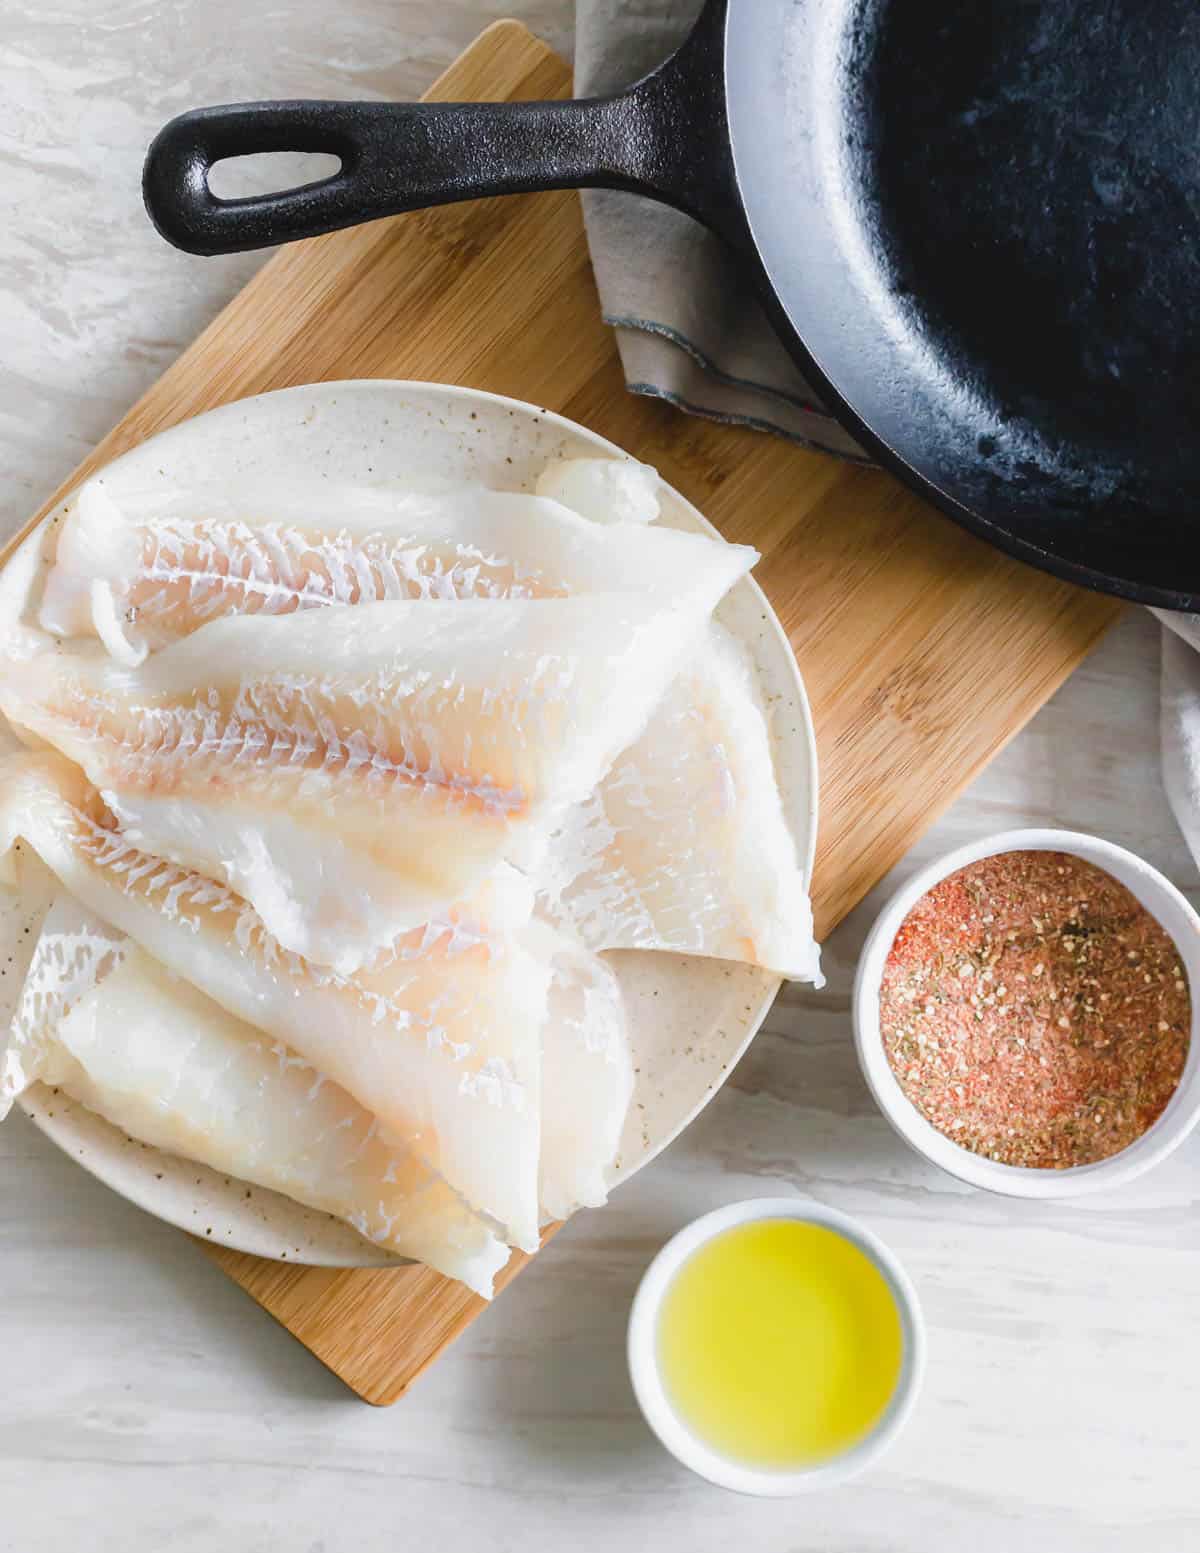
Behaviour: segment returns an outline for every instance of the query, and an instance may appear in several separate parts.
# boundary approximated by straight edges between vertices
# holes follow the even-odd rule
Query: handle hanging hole
[[[223,158],[211,167],[208,178],[209,191],[219,200],[230,200],[292,192],[299,188],[326,181],[341,171],[342,161],[335,153],[280,151],[255,153]]]

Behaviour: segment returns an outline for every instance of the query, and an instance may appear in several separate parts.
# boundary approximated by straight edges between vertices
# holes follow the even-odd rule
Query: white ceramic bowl
[[[783,1497],[832,1486],[860,1473],[886,1450],[905,1424],[915,1402],[924,1371],[925,1353],[924,1325],[915,1291],[902,1267],[884,1244],[855,1220],[835,1210],[805,1198],[765,1198],[736,1203],[700,1217],[675,1235],[658,1253],[643,1276],[632,1306],[628,1335],[628,1359],[634,1391],[645,1418],[663,1445],[684,1465],[716,1485],[751,1495]],[[850,1449],[835,1458],[798,1470],[755,1468],[722,1455],[704,1443],[683,1422],[670,1401],[662,1381],[657,1354],[657,1324],[663,1298],[683,1264],[706,1242],[735,1226],[778,1217],[829,1227],[860,1249],[881,1272],[895,1299],[902,1325],[903,1353],[900,1376],[886,1411],[870,1433]]]
[[[859,962],[853,1001],[855,1038],[862,1070],[875,1099],[891,1125],[919,1154],[968,1184],[1008,1196],[1035,1199],[1067,1198],[1107,1189],[1132,1180],[1163,1159],[1185,1139],[1200,1119],[1200,917],[1178,890],[1160,872],[1134,854],[1100,838],[1070,831],[1027,829],[994,834],[949,853],[923,869],[888,901],[869,933]],[[1192,1019],[1189,1050],[1180,1084],[1160,1118],[1138,1140],[1108,1159],[1081,1166],[1050,1170],[1011,1166],[981,1157],[959,1146],[932,1126],[905,1095],[888,1062],[880,1034],[879,993],[885,962],[900,926],[915,903],[942,879],[987,856],[1020,850],[1059,851],[1081,857],[1122,882],[1165,929],[1176,944],[1192,990]]]

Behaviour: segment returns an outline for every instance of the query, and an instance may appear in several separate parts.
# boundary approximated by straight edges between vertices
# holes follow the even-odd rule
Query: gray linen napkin
[[[1200,615],[1153,610],[1165,627],[1162,643],[1161,736],[1163,776],[1168,798],[1192,855],[1200,864]]]
[[[690,413],[750,425],[853,458],[864,456],[853,440],[821,407],[775,336],[726,247],[691,219],[656,203],[625,194],[597,191],[585,195],[584,207],[590,250],[606,322],[614,328],[627,383],[632,391],[667,399]],[[622,89],[660,63],[683,41],[701,8],[701,0],[577,0],[575,89],[583,97]]]
[[[746,424],[851,458],[863,459],[863,451],[822,408],[774,335],[731,255],[717,239],[683,214],[626,194],[595,191],[583,197],[588,239],[605,321],[613,327],[630,391],[667,399],[689,413]],[[579,96],[618,91],[656,66],[681,43],[701,9],[702,0],[577,0],[575,87]],[[1164,624],[1161,721],[1163,772],[1167,794],[1192,853],[1200,864],[1200,616],[1158,612]]]

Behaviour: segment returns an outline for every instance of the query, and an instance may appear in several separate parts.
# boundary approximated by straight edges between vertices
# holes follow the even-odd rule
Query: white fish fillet
[[[168,972],[93,915],[63,895],[46,918],[7,1047],[10,1073],[20,1073],[20,1088],[37,1080],[57,1088],[138,1140],[335,1215],[388,1251],[425,1262],[487,1297],[509,1253],[486,1221],[472,1211],[412,1153],[388,1143],[373,1115],[302,1060]],[[0,1115],[16,1089],[0,1090]]]
[[[75,898],[226,1009],[284,1043],[376,1114],[393,1139],[411,1148],[476,1210],[503,1225],[511,1242],[529,1250],[537,1245],[540,1114],[540,1044],[550,973],[545,960],[490,924],[489,917],[510,920],[514,913],[504,881],[494,881],[477,901],[401,938],[369,968],[350,976],[317,967],[279,946],[253,910],[227,887],[140,851],[119,834],[80,772],[53,754],[26,754],[0,760],[0,860],[9,860],[16,838],[23,837]]]
[[[651,466],[629,460],[598,458],[576,458],[551,461],[536,481],[536,495],[556,501],[597,524],[650,524],[660,516],[659,488],[661,484],[657,471]]]
[[[42,1076],[49,1034],[67,1010],[123,959],[129,941],[64,895],[55,876],[26,848],[20,848],[21,857],[10,860],[19,874],[21,895],[25,894],[35,870],[41,879],[41,903],[36,934],[28,934],[23,973],[0,1043],[0,1121],[7,1115],[14,1100]]]
[[[559,918],[581,927],[588,942],[624,947],[671,949],[757,961],[782,974],[808,979],[819,973],[803,881],[796,879],[795,846],[780,813],[769,741],[763,734],[756,676],[735,666],[736,647],[717,629],[667,697],[638,744],[619,761],[599,789],[568,816],[548,863],[547,896],[560,901]],[[435,570],[453,581],[440,589],[423,583],[423,598],[449,597],[453,588],[502,593],[588,592],[598,587],[678,587],[686,571],[684,552],[671,554],[677,540],[720,550],[711,540],[638,526],[657,517],[659,477],[646,465],[607,459],[567,459],[548,464],[536,488],[547,501],[486,491],[409,498],[351,489],[325,499],[328,509],[346,513],[342,544],[377,542],[386,529],[385,504],[395,500],[440,544],[452,536],[475,561],[486,550],[496,564],[466,569],[441,556]],[[82,522],[82,509],[64,534],[57,574],[71,578],[70,553],[94,530],[86,548],[113,555],[116,534],[153,536],[162,496],[155,496],[138,518],[119,512],[104,524]],[[756,798],[722,819],[717,836],[707,827],[696,850],[696,815],[712,813],[712,797],[734,781],[735,771]],[[352,602],[365,595],[350,580],[340,590],[321,582],[317,592],[324,602]],[[730,884],[710,866],[714,847],[743,862]],[[308,494],[284,495],[283,510],[303,519]],[[285,569],[262,562],[255,575],[276,581]],[[184,492],[171,497],[185,513],[196,501]],[[659,560],[642,543],[659,540],[668,547]],[[745,751],[727,754],[742,735],[750,739]],[[247,570],[218,560],[208,570]],[[619,872],[605,883],[604,867],[615,861]],[[321,577],[337,576],[337,568],[320,562]],[[130,551],[127,568],[132,576],[137,557]],[[73,627],[87,629],[86,610]],[[78,557],[77,574],[90,575]]]
[[[629,593],[542,600],[463,600],[432,609],[411,601],[338,610],[215,620],[131,670],[104,659],[49,653],[10,668],[0,684],[0,710],[80,764],[117,814],[128,837],[146,850],[228,883],[251,902],[282,945],[314,961],[350,971],[374,949],[472,892],[503,860],[531,866],[558,816],[593,790],[620,751],[638,736],[720,593],[745,564],[731,549],[724,572],[684,605],[664,610],[650,595]]]
[[[536,496],[465,485],[438,494],[346,486],[273,490],[226,501],[185,491],[114,500],[102,476],[85,483],[63,524],[41,602],[40,625],[62,636],[98,635],[117,659],[129,665],[212,619],[231,614],[273,614],[398,599],[527,598],[634,589],[676,598],[729,571],[729,548],[704,536],[639,526],[658,514],[657,476],[643,465],[612,460],[562,460],[545,470]],[[607,533],[591,520],[603,515],[607,523],[623,522],[621,534]],[[741,547],[731,547],[751,564],[758,557]]]
[[[615,1178],[620,1140],[633,1091],[633,1072],[627,1025],[619,985],[610,967],[600,958],[537,923],[553,970],[542,1054],[542,1122],[540,1190],[543,1213],[549,1219],[564,1219],[579,1207],[602,1205]]]
[[[570,814],[552,839],[539,879],[541,907],[554,922],[574,931],[590,949],[630,948],[667,950],[755,963],[791,979],[820,982],[819,959],[806,883],[783,809],[774,770],[768,726],[758,701],[755,671],[740,643],[714,624],[692,666],[677,679],[640,738],[619,757],[603,786]]]
[[[678,610],[662,610],[643,595],[605,593],[574,599],[471,599],[429,610],[416,603],[374,604],[330,612],[217,620],[131,670],[100,659],[48,653],[12,671],[0,685],[0,704],[9,719],[78,761],[142,848],[233,884],[288,949],[348,971],[373,950],[474,889],[502,860],[530,860],[561,810],[591,791],[620,751],[639,733],[713,599]]]

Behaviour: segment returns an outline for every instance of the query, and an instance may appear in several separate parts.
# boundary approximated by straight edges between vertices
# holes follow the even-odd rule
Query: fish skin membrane
[[[389,1144],[373,1115],[287,1048],[240,1020],[163,967],[64,894],[46,916],[7,1045],[19,1055],[22,1080],[54,1086],[139,1141],[273,1191],[350,1223],[363,1237],[397,1255],[418,1259],[490,1298],[494,1278],[510,1254],[491,1227],[410,1151]]]
[[[561,813],[590,794],[623,749],[639,735],[714,605],[743,562],[733,555],[705,589],[666,609],[648,594],[608,593],[547,600],[463,600],[432,610],[413,600],[339,610],[217,619],[132,669],[95,657],[49,653],[10,668],[0,683],[0,706],[9,720],[79,763],[140,847],[229,884],[252,902],[283,946],[349,972],[376,948],[470,892],[504,860],[531,868]]]
[[[476,900],[408,933],[352,976],[312,964],[278,944],[255,911],[228,887],[137,849],[113,827],[112,817],[80,771],[53,754],[24,754],[0,759],[0,859],[11,870],[14,843],[23,837],[73,897],[232,1015],[263,1030],[338,1084],[474,1209],[504,1227],[507,1240],[529,1250],[538,1244],[541,1035],[551,974],[549,965],[509,931],[514,897],[528,899],[525,882],[500,878]]]
[[[791,979],[822,983],[807,886],[775,781],[768,726],[757,697],[753,666],[740,642],[713,623],[689,667],[669,689],[641,737],[618,757],[605,782],[568,816],[553,835],[538,877],[540,911],[592,949],[664,950],[749,962]]]

